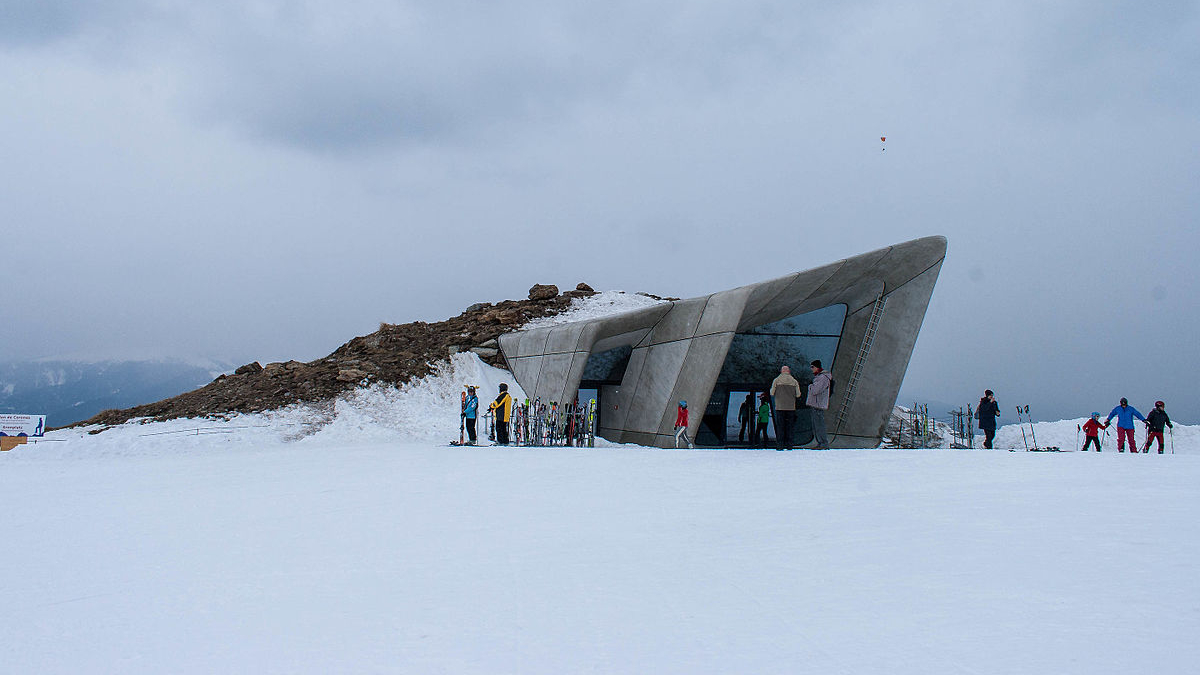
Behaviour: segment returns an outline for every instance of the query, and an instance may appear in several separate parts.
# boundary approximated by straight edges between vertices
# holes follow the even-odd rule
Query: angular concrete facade
[[[690,436],[702,444],[705,434],[697,435],[707,415],[718,416],[732,392],[759,391],[787,364],[799,378],[807,374],[807,361],[817,353],[838,383],[825,418],[833,447],[873,447],[879,443],[897,395],[946,252],[946,238],[938,236],[914,240],[780,278],[709,295],[597,319],[502,335],[499,345],[516,379],[529,396],[548,401],[572,401],[583,382],[600,390],[599,435],[613,441],[673,448],[677,401],[691,402]],[[709,445],[723,445],[722,436],[709,434]]]

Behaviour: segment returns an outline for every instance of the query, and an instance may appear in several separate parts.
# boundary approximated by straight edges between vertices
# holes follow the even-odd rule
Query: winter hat
[[[1128,401],[1127,398],[1123,397],[1120,400],[1120,404],[1123,405],[1127,405]]]
[[[504,392],[508,391],[508,385],[505,383],[501,383],[499,386],[499,391]]]
[[[822,369],[822,364],[821,362],[818,358],[817,360],[813,360],[810,365],[819,369]]]
[[[1164,407],[1165,405],[1163,401],[1156,401],[1155,406],[1156,407]]]
[[[990,389],[986,389],[985,392],[985,397],[988,396],[993,396],[994,392]]]

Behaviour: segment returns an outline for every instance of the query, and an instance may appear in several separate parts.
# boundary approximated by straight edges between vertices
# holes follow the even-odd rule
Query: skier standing
[[[687,430],[689,423],[689,415],[686,401],[679,401],[677,417],[675,424],[675,447],[678,448],[681,439],[686,442],[689,448],[694,448],[694,445],[687,434]]]
[[[1106,420],[1105,427],[1115,416],[1118,420],[1117,433],[1118,452],[1124,452],[1125,441],[1127,437],[1131,453],[1138,453],[1137,446],[1135,439],[1133,417],[1145,422],[1145,417],[1133,407],[1128,405],[1127,399],[1122,397],[1118,406],[1113,409]]]
[[[1087,451],[1091,444],[1095,444],[1097,453],[1101,451],[1099,439],[1099,431],[1108,427],[1108,423],[1102,424],[1098,421],[1100,416],[1100,412],[1092,412],[1090,419],[1081,426],[1085,434],[1086,440],[1082,450]]]
[[[992,390],[988,389],[980,400],[976,412],[976,418],[978,422],[978,427],[985,432],[984,448],[992,450],[996,429],[996,421],[1000,414],[999,406],[996,401]]]
[[[1158,454],[1163,454],[1164,449],[1163,432],[1165,426],[1173,429],[1173,425],[1165,411],[1165,405],[1163,401],[1156,401],[1155,407],[1147,416],[1145,421],[1147,426],[1147,436],[1143,452],[1148,453],[1152,440],[1158,440]]]
[[[791,375],[789,366],[782,366],[780,370],[781,374],[774,379],[770,388],[770,393],[775,399],[777,443],[777,451],[793,450],[792,430],[796,414],[796,404],[800,391],[799,382]]]
[[[816,450],[827,450],[829,446],[826,427],[825,413],[829,406],[830,393],[832,378],[827,371],[823,371],[821,360],[813,360],[810,365],[813,376],[813,382],[808,386],[806,400],[806,404],[811,410],[813,430]]]
[[[509,441],[508,427],[512,409],[512,399],[508,392],[508,387],[506,383],[499,384],[499,394],[495,400],[489,405],[489,410],[493,411],[495,423],[497,444],[502,445],[508,445]]]
[[[465,421],[469,445],[475,445],[477,441],[476,425],[478,410],[478,399],[475,387],[469,386],[467,390],[468,393],[463,413]]]

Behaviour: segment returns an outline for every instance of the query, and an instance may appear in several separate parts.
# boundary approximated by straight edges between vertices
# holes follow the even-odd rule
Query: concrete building
[[[677,401],[687,400],[691,411],[689,435],[702,446],[737,446],[730,422],[746,395],[763,392],[785,364],[804,385],[811,380],[808,363],[819,358],[837,382],[826,417],[832,447],[873,447],[879,443],[900,387],[947,249],[944,236],[917,239],[779,278],[708,295],[596,319],[502,335],[499,346],[516,379],[529,396],[564,403],[579,394],[598,396],[598,434],[611,441],[673,448]],[[809,416],[801,412],[795,437],[801,444],[811,439]]]

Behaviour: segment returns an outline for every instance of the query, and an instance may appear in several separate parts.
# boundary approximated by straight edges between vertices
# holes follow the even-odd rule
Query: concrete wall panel
[[[544,354],[547,340],[549,336],[550,328],[542,328],[521,332],[521,339],[516,356],[538,356]]]
[[[649,337],[640,346],[650,345],[690,338],[694,336],[703,312],[708,300],[708,296],[674,302],[671,309],[653,328]]]
[[[888,293],[917,276],[945,257],[947,248],[946,237],[934,236],[914,240],[893,246],[887,257],[877,266],[875,274],[886,284]]]
[[[599,340],[644,329],[651,329],[672,309],[674,302],[661,304],[596,320],[602,328],[596,337]]]
[[[735,331],[740,321],[751,290],[748,286],[710,295],[695,333],[696,337],[718,333]]]
[[[637,386],[624,425],[627,430],[651,433],[659,432],[664,409],[672,402],[671,397],[689,347],[689,341],[681,340],[652,346],[634,351],[646,351],[646,357]]]
[[[739,324],[738,330],[745,330],[793,316],[793,310],[798,304],[822,286],[826,280],[842,266],[843,261],[800,273],[778,294],[766,302],[754,314],[745,314]]]
[[[634,348],[632,352],[619,391],[619,396],[616,409],[613,413],[611,422],[614,427],[625,429],[627,417],[637,390],[641,382],[647,354],[647,348]]]
[[[511,358],[507,360],[515,379],[530,396],[534,396],[534,389],[539,378],[539,373],[542,361],[540,357],[524,357],[522,358]]]
[[[541,369],[534,392],[529,395],[533,397],[541,397],[543,402],[556,401],[562,402],[560,398],[566,388],[574,354],[567,354],[549,354],[541,357]]]
[[[545,348],[545,353],[563,353],[575,351],[581,334],[587,322],[576,322],[556,326],[550,329]]]

